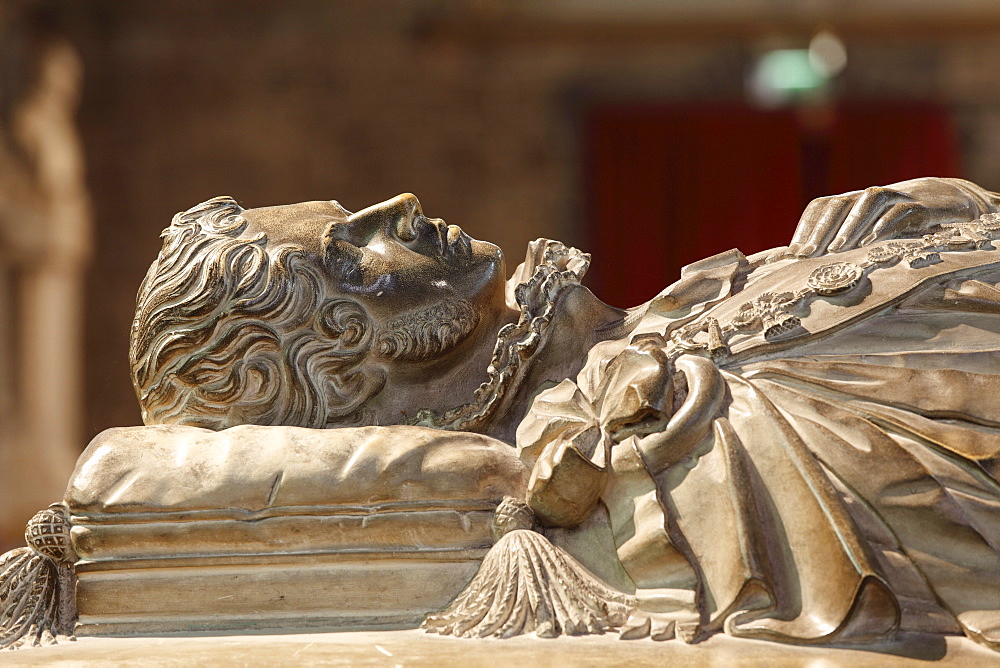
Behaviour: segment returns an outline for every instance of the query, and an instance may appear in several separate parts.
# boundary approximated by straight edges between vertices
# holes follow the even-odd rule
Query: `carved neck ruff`
[[[533,355],[549,330],[559,296],[567,287],[579,284],[589,266],[590,255],[556,241],[540,239],[530,245],[526,262],[518,273],[523,274],[535,263],[531,277],[515,286],[514,297],[521,314],[517,322],[506,325],[499,331],[490,364],[487,370],[488,378],[475,392],[472,401],[439,415],[427,409],[418,412],[412,424],[446,430],[465,431],[481,431],[493,416],[505,397],[518,386]]]

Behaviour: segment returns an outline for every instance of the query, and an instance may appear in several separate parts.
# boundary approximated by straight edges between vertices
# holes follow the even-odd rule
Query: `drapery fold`
[[[912,371],[909,385],[889,376],[876,383],[877,370],[854,362],[823,364],[815,361],[781,360],[756,364],[752,373],[741,375],[719,371],[727,386],[727,401],[713,421],[712,431],[687,458],[655,479],[658,498],[680,534],[697,579],[701,631],[797,643],[853,642],[891,637],[897,629],[956,633],[960,628],[992,645],[1000,617],[1000,485],[977,460],[990,464],[997,458],[1000,430],[980,423],[989,417],[969,413],[966,420],[935,418],[891,405],[907,391],[920,389],[948,370]],[[975,378],[955,377],[948,380],[974,389]],[[632,517],[636,534],[646,531],[645,525]],[[631,576],[629,553],[618,552]],[[860,387],[887,403],[867,399]],[[648,576],[636,586],[656,586]]]
[[[654,299],[630,338],[602,343],[577,378],[538,395],[517,436],[522,458],[529,466],[544,448],[562,447],[584,429],[603,429],[611,444],[601,501],[605,507],[619,562],[634,584],[638,601],[674,601],[674,608],[648,611],[674,615],[678,636],[693,641],[719,631],[735,636],[807,644],[888,640],[897,630],[965,634],[993,648],[1000,647],[1000,426],[995,387],[1000,387],[1000,270],[989,248],[977,256],[958,254],[918,276],[905,263],[872,273],[871,306],[865,296],[815,305],[801,313],[804,334],[790,346],[748,336],[738,354],[729,356],[695,348],[678,356],[671,333],[748,306],[743,293],[761,294],[776,285],[789,289],[803,269],[772,269],[750,287],[740,277],[749,267],[741,255],[719,256],[690,276],[709,270],[727,278],[730,294],[685,292],[683,280]],[[672,413],[656,392],[626,393],[612,378],[669,383],[674,394]],[[671,362],[630,366],[631,376],[621,364],[655,342]],[[606,428],[621,411],[620,397],[626,397],[629,430]]]
[[[909,617],[903,627],[919,628],[952,626],[974,616],[980,641],[995,644],[995,629],[1000,627],[1000,488],[993,474],[1000,451],[1000,428],[989,426],[991,393],[983,391],[981,374],[935,369],[913,371],[908,383],[869,383],[876,370],[852,364],[838,367],[839,379],[835,385],[818,379],[808,383],[802,373],[786,374],[810,365],[786,361],[761,364],[749,381],[771,396],[829,472],[828,478],[838,480],[856,523],[880,524],[891,538],[868,537],[868,542],[884,551],[881,568],[895,592],[906,598]],[[936,418],[946,405],[957,406],[958,398],[937,396],[938,406],[925,390],[945,373],[954,388],[966,388],[970,395],[964,417]],[[849,378],[848,368],[856,375],[857,383]]]
[[[729,635],[800,643],[837,642],[890,636],[899,625],[899,606],[838,493],[798,433],[765,393],[737,375],[720,372],[729,388],[730,401],[713,423],[712,431],[685,462],[659,476],[656,483],[663,504],[673,515],[699,576],[702,634],[724,629]]]

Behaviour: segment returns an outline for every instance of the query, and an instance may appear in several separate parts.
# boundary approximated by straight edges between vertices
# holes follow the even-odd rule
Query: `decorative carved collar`
[[[514,391],[525,374],[528,363],[549,330],[559,296],[567,287],[579,284],[590,265],[590,255],[556,241],[539,239],[529,244],[526,260],[516,271],[510,282],[514,290],[509,290],[508,303],[513,300],[521,313],[517,323],[508,324],[499,331],[490,364],[487,370],[488,378],[475,392],[472,401],[438,415],[427,409],[418,412],[412,424],[446,430],[467,431],[480,431],[493,416],[505,396]],[[521,280],[529,271],[531,277]]]
[[[689,353],[712,357],[717,363],[731,363],[752,351],[773,349],[846,323],[860,311],[868,311],[887,304],[925,281],[971,266],[983,266],[983,258],[967,254],[977,251],[996,252],[995,240],[1000,238],[1000,213],[988,213],[973,221],[941,225],[941,231],[924,235],[918,239],[895,240],[872,246],[815,258],[800,259],[751,284],[741,293],[747,301],[734,308],[736,301],[723,302],[689,323],[671,331],[667,354],[672,360]],[[873,281],[871,277],[898,263],[904,272],[887,281]],[[806,326],[800,316],[809,314],[811,322]]]

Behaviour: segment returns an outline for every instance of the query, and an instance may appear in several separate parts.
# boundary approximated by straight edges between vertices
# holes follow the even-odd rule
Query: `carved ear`
[[[320,307],[315,317],[315,329],[319,332],[339,351],[345,354],[363,353],[369,348],[374,327],[370,317],[360,304],[351,300],[341,299],[325,301]]]

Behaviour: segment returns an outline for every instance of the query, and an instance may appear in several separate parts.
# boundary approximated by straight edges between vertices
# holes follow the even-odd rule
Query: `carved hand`
[[[589,391],[583,391],[569,380],[538,396],[532,410],[533,420],[527,420],[518,432],[518,444],[522,451],[537,453],[528,485],[527,503],[543,524],[550,526],[574,526],[584,521],[594,508],[605,485],[609,452],[616,444],[633,436],[642,436],[662,431],[670,417],[673,399],[672,368],[663,349],[667,345],[661,336],[638,339],[599,369],[598,376],[585,385]]]
[[[972,221],[983,214],[1000,210],[1000,195],[987,191],[968,181],[955,178],[928,178],[910,180],[883,187],[872,187],[858,191],[815,199],[807,206],[800,219],[791,243],[780,256],[816,256],[850,249],[887,239],[922,235],[940,224]]]
[[[604,487],[608,473],[606,458],[607,443],[598,427],[592,426],[566,440],[559,439],[548,444],[534,464],[528,484],[526,501],[528,506],[539,520],[547,526],[571,527],[580,524],[589,516],[597,502]]]

